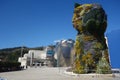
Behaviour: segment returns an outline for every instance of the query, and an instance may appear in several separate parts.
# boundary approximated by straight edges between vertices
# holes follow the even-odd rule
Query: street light
[[[24,47],[23,49],[23,45],[21,48],[21,56],[22,58],[23,51]]]

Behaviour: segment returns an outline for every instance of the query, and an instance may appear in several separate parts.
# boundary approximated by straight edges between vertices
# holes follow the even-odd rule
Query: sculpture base
[[[71,72],[73,71],[69,71],[70,69],[68,71],[68,69],[65,71],[64,72],[65,74],[71,76],[75,76],[75,78],[80,78],[82,80],[87,80],[87,79],[91,80],[95,79],[96,80],[119,80],[120,76],[120,71],[119,73],[105,74],[100,74],[94,73],[82,74],[78,74]],[[119,71],[119,70],[118,69],[118,71]]]

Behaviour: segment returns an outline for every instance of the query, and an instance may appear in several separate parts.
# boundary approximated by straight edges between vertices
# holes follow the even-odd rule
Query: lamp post
[[[21,50],[21,57],[22,59],[23,49],[24,49],[22,45]]]

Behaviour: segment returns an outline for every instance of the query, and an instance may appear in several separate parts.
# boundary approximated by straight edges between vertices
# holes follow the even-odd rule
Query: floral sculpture
[[[109,59],[108,48],[106,42],[106,40],[104,34],[106,30],[107,26],[107,14],[106,16],[104,9],[100,6],[102,5],[96,4],[82,4],[84,5],[78,4],[76,3],[75,5],[73,18],[72,21],[74,27],[77,31],[78,33],[76,37],[76,40],[74,48],[75,50],[75,57],[73,65],[73,72],[81,74],[86,73],[97,73],[106,74],[111,73],[111,68]]]

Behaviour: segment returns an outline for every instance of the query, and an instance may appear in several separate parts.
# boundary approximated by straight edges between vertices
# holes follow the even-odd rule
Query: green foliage
[[[99,35],[99,36],[103,35],[106,30],[107,24],[105,16],[106,18],[106,16],[103,9],[102,8],[98,9],[97,8],[95,9],[91,9],[88,13],[83,16],[83,24],[86,28],[87,31],[94,35]]]
[[[84,68],[84,67],[80,61],[79,59],[76,59],[74,63],[75,67],[74,65],[74,69],[73,72],[76,73],[81,74],[85,73]]]
[[[88,52],[88,53],[82,56],[82,62],[84,62],[86,73],[91,72],[91,69],[92,71],[95,66],[94,60],[92,54]]]
[[[15,48],[10,48],[0,49],[0,59],[2,59],[2,61],[6,61],[17,62],[18,61],[18,57],[22,56],[21,55],[21,47],[14,47]],[[22,47],[23,48],[23,52],[22,57],[26,52],[27,54],[30,49],[39,50],[43,50],[44,48],[42,45],[41,47],[31,48],[26,47]],[[53,47],[54,47],[54,46],[53,45]]]
[[[102,57],[99,61],[97,65],[97,68],[96,73],[102,74],[106,74],[111,73],[111,68],[109,64],[109,63],[103,55]]]
[[[93,47],[96,51],[101,50],[103,49],[103,45],[99,42],[96,42],[93,46]]]
[[[110,65],[109,60],[107,47],[106,42],[104,36],[105,30],[106,32],[107,24],[107,17],[104,10],[103,9],[99,4],[85,4],[81,5],[79,4],[75,4],[75,6],[73,18],[72,20],[74,28],[78,31],[78,34],[76,38],[75,47],[75,55],[74,68],[73,68],[75,73],[89,73],[97,71],[95,72],[100,73],[108,73],[110,72],[105,72],[105,70],[110,71]],[[102,55],[102,51],[104,51],[104,56]],[[93,70],[95,71],[90,71]]]
[[[18,62],[16,61],[18,61],[18,57],[20,57],[20,53],[11,53],[13,54],[8,54],[7,59],[6,57],[6,61]]]
[[[102,54],[98,51],[96,51],[93,57],[93,59],[95,62],[96,65],[102,56]]]
[[[0,62],[0,72],[3,72],[16,70],[20,70],[20,65],[22,65],[18,62]]]
[[[75,3],[74,6],[76,8],[81,5],[77,3]]]

